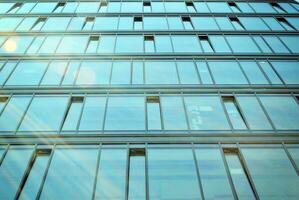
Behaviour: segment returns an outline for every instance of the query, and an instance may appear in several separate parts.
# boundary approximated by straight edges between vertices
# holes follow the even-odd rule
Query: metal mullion
[[[98,153],[96,165],[96,169],[95,174],[93,187],[92,194],[92,200],[94,200],[95,199],[96,189],[98,177],[99,171],[100,161],[101,155],[102,145],[101,142],[98,146]]]
[[[257,100],[262,109],[268,120],[271,126],[273,131],[276,132],[277,132],[277,130],[269,115],[268,114],[268,113],[261,101],[259,95],[258,96],[255,92],[254,96],[255,94],[255,97]]]
[[[130,171],[130,147],[128,142],[126,145],[126,154],[127,152],[126,159],[126,170],[125,185],[125,200],[128,200],[129,192],[129,187]]]
[[[53,60],[48,60],[48,63],[46,68],[45,71],[44,71],[42,76],[38,84],[37,85],[38,89],[40,87],[44,77],[45,77],[45,76],[47,72],[50,67],[51,63],[52,65]]]
[[[4,145],[6,146],[3,154],[1,158],[0,156],[0,168],[2,163],[3,162],[7,154],[8,150],[9,150],[11,145],[10,144],[6,144],[8,145]]]
[[[210,66],[209,61],[211,61],[206,58],[205,57],[202,61],[205,63],[206,67],[207,68],[212,81],[214,86],[217,85],[213,74],[210,68]]]
[[[287,147],[286,146],[286,145],[283,141],[282,145],[284,150],[287,155],[287,156],[291,163],[298,176],[299,176],[299,169],[290,153]]]
[[[74,80],[72,84],[72,86],[75,86],[77,81],[77,79],[81,70],[82,64],[83,62],[81,57],[77,62],[78,62],[78,66],[76,72],[75,73]],[[76,62],[75,61],[70,59],[70,63],[72,62]]]
[[[244,70],[242,66],[239,62],[238,58],[236,58],[235,61],[239,67],[245,77],[245,78],[247,81],[249,86],[253,85],[250,81]]]
[[[72,94],[71,92],[70,94],[66,95],[68,96],[68,100],[67,105],[65,108],[64,112],[63,113],[63,118],[60,123],[58,130],[58,134],[61,134],[62,130],[64,124],[66,119],[67,119],[68,113],[70,109],[72,104],[72,100],[71,100],[73,95]]]
[[[144,93],[144,98],[145,112],[144,116],[145,120],[145,133],[148,133],[149,132],[148,125],[148,115],[147,117],[148,113],[148,107],[147,109],[148,105],[147,100],[147,95],[148,94]],[[159,103],[160,105],[160,102]]]
[[[235,200],[238,200],[239,198],[236,191],[231,175],[229,169],[227,162],[225,158],[225,157],[222,146],[221,147],[221,143],[218,143],[218,148],[217,148],[220,152],[222,158],[222,162],[223,162],[227,177],[229,181],[230,187],[233,194]]]
[[[20,182],[18,186],[18,188],[14,196],[14,199],[18,200],[24,187],[26,183],[31,171],[34,164],[37,156],[36,153],[37,148],[37,144],[35,144],[29,160],[26,166],[26,167],[25,171],[24,171]]]
[[[289,85],[287,84],[286,83],[281,76],[277,71],[273,65],[272,64],[272,63],[267,60],[268,63],[271,68],[275,73],[280,80],[283,84],[284,85]]]
[[[149,160],[148,162],[148,143],[143,144],[145,145],[145,178],[146,194],[146,200],[149,200],[149,174],[148,176],[149,172],[148,174],[149,169],[148,164]]]
[[[39,200],[44,186],[48,173],[51,163],[54,153],[56,149],[56,144],[52,144],[54,145],[50,147],[53,147],[51,148],[52,150],[48,160],[46,168],[43,176],[42,179],[38,192],[36,198],[36,200]]]
[[[108,101],[110,97],[110,95],[108,92],[105,96],[106,98],[104,112],[103,117],[102,132],[103,134],[105,132],[105,128],[106,118],[108,106]]]
[[[109,77],[109,86],[113,85],[112,84],[111,81],[112,83],[112,75],[114,66],[114,62],[115,62],[117,61],[113,59],[111,62],[111,67]]]
[[[247,176],[249,183],[256,199],[256,200],[260,200],[260,198],[254,182],[249,170],[249,169],[244,156],[243,154],[239,143],[236,143],[238,151],[238,155],[239,159],[244,171]]]
[[[191,131],[190,125],[189,121],[187,108],[185,100],[185,96],[182,92],[180,95],[180,97],[182,100],[183,107],[185,116],[186,123],[187,125],[187,130],[188,128],[187,132],[190,133]]]
[[[34,92],[31,96],[31,99],[30,99],[28,104],[24,111],[24,113],[23,113],[21,118],[15,130],[14,132],[13,130],[15,136],[16,134],[17,136],[18,129],[20,128],[21,124],[25,117],[27,113],[27,110],[28,112],[30,106],[32,102],[35,97],[35,93]],[[13,94],[12,96],[14,96]]]
[[[241,108],[240,104],[239,104],[237,96],[238,94],[236,96],[235,91],[233,94],[235,101],[237,109],[241,116],[242,120],[243,120],[248,131],[250,132],[252,131],[249,125],[249,123],[246,118],[244,112],[243,114],[243,110]]]
[[[236,132],[234,131],[240,131],[238,130],[237,130],[234,128],[228,113],[226,108],[224,104],[222,96],[224,96],[219,92],[218,91],[217,97],[219,98],[221,105],[222,108],[226,117],[228,123],[233,134],[234,133]]]
[[[194,58],[189,60],[192,61],[193,66],[195,69],[196,74],[197,78],[197,80],[198,80],[200,85],[204,84],[203,83],[201,79],[201,76],[200,76],[196,62],[196,61]]]
[[[80,113],[79,118],[77,123],[75,132],[78,134],[81,123],[82,118],[84,109],[86,104],[87,95],[85,94],[84,93],[84,97],[80,111]]]
[[[268,82],[270,86],[271,85],[275,85],[273,84],[272,83],[270,79],[267,75],[266,73],[260,65],[258,60],[254,59],[255,62],[259,69],[262,73]],[[268,58],[266,61],[269,63],[269,62]]]
[[[176,58],[172,61],[174,61],[174,64],[177,77],[178,82],[181,86],[182,83],[181,82],[179,73],[177,63],[177,59]]]
[[[69,69],[70,63],[71,62],[69,59],[64,62],[67,62],[66,66],[64,70],[64,72],[60,81],[59,86],[60,87],[61,87],[66,74],[68,69]]]
[[[197,176],[198,184],[200,190],[201,198],[203,200],[205,200],[205,198],[202,184],[201,179],[200,172],[197,159],[196,156],[195,147],[193,146],[195,146],[193,142],[192,141],[191,146],[193,158],[195,165],[196,172]]]

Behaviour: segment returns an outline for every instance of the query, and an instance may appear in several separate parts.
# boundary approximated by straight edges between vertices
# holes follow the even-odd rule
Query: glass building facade
[[[38,0],[1,0],[0,5],[0,200],[30,199],[53,200],[242,200],[299,200],[299,3],[291,0],[185,0]]]

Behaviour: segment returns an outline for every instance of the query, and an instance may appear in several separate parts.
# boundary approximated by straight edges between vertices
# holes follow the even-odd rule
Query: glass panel
[[[73,85],[79,69],[80,62],[70,62],[69,64],[66,72],[63,79],[62,85]]]
[[[253,7],[254,10],[258,13],[276,13],[276,12],[271,6],[269,3],[249,3],[251,7]]]
[[[165,17],[145,17],[143,18],[144,20],[144,30],[167,30],[168,28],[167,22]]]
[[[15,62],[7,62],[6,64],[2,64],[5,62],[1,62],[0,73],[0,85],[3,85],[6,81],[9,76],[11,79],[11,73],[16,70],[14,70],[17,63]]]
[[[277,75],[275,71],[272,68],[268,62],[264,61],[259,61],[258,63],[269,79],[272,84],[282,84],[281,80],[280,79]]]
[[[278,61],[276,61],[270,62],[271,63],[280,76],[286,84],[299,84],[299,63],[297,62]]]
[[[167,17],[169,28],[171,30],[183,30],[184,28],[180,17]]]
[[[145,128],[145,105],[144,98],[142,97],[110,97],[108,101],[106,118],[105,123],[105,129],[108,130],[144,130]]]
[[[41,30],[44,31],[62,31],[66,30],[67,27],[69,23],[71,18],[69,17],[49,17],[45,24],[42,28]]]
[[[148,165],[149,187],[149,191],[150,199],[158,199],[162,200],[177,199],[191,200],[196,199],[201,199],[201,198],[195,165],[193,154],[191,148],[163,148],[154,148],[154,145],[149,147],[148,152]]]
[[[57,50],[57,53],[84,53],[84,51],[86,47],[88,40],[88,36],[65,36],[61,41],[59,46]]]
[[[248,179],[246,175],[241,162],[237,154],[226,153],[225,156],[226,162],[227,162],[230,173],[238,198],[241,199],[247,200],[256,199],[254,195]]]
[[[297,167],[298,169],[299,167],[299,147],[297,146],[293,147],[288,147],[288,150]]]
[[[247,30],[258,31],[256,30],[261,31],[268,31],[269,29],[266,25],[260,18],[254,17],[240,17],[238,18],[245,28]]]
[[[127,154],[127,150],[124,148],[120,149],[109,149],[103,148],[101,152],[99,169],[98,173],[96,189],[95,194],[95,200],[101,200],[114,199],[118,200],[125,199],[126,189],[126,176]]]
[[[128,200],[146,200],[146,187],[145,168],[145,154],[141,155],[130,155],[130,159],[129,164],[130,162],[129,171],[129,179]]]
[[[220,53],[230,53],[231,51],[223,36],[209,36],[209,39],[215,51],[215,52]]]
[[[166,36],[158,35],[159,36],[155,36],[155,43],[156,51],[159,52],[173,52],[171,38],[170,40],[170,36]]]
[[[15,131],[17,128],[23,116],[26,109],[29,104],[31,97],[29,96],[13,96],[9,101],[7,104],[0,117],[0,131]]]
[[[123,2],[122,1],[121,12],[130,13],[142,12],[143,5],[142,2]]]
[[[280,38],[286,45],[291,51],[293,53],[299,53],[299,44],[298,42],[299,38],[294,36],[280,36]]]
[[[180,79],[181,84],[199,84],[199,80],[198,77],[197,72],[196,70],[193,62],[177,62],[177,67]]]
[[[251,38],[252,37],[246,36],[226,36],[227,39],[232,49],[235,53],[260,53],[260,51]],[[240,45],[240,41],[242,41],[242,45]]]
[[[203,84],[213,84],[213,81],[208,68],[206,62],[196,62],[198,72],[199,72],[200,77]]]
[[[216,61],[210,61],[209,63],[210,69],[215,80],[216,84],[248,84],[248,83],[239,66],[237,62],[232,62],[224,61],[220,62]]]
[[[111,80],[111,84],[130,84],[131,80],[131,62],[113,62],[113,66]]]
[[[30,45],[34,38],[33,36],[12,36],[8,38],[1,47],[0,49],[0,53],[7,54],[22,54],[26,51],[28,46]]]
[[[118,36],[117,39],[116,44],[116,48],[115,52],[118,53],[142,53],[143,51],[143,40],[144,40],[143,36]]]
[[[195,29],[200,30],[219,30],[219,29],[213,17],[192,17],[192,22],[195,28]]]
[[[190,97],[185,97],[185,99],[187,114],[190,127],[190,129],[195,130],[226,130],[230,129],[220,101],[219,97],[213,96],[198,96]]]
[[[66,149],[57,147],[53,156],[49,170],[44,185],[41,195],[40,199],[63,199],[67,200],[78,199],[91,199],[92,197],[93,185],[95,177],[97,159],[99,150],[95,147],[91,148],[84,148]]]
[[[15,29],[22,20],[24,18],[18,17],[7,17],[5,18],[1,18],[0,21],[0,31],[3,32],[8,31],[6,32],[12,31],[16,30]]]
[[[227,3],[225,2],[207,2],[207,4],[210,9],[212,13],[231,13],[231,11]]]
[[[19,131],[58,131],[59,128],[67,105],[67,97],[61,96],[52,97],[48,96],[35,96],[31,103],[23,120],[19,128]]]
[[[189,36],[172,36],[172,40],[174,49],[174,52],[178,53],[197,52],[202,52],[200,47],[199,44],[198,38],[195,36],[191,36],[191,35]]]
[[[57,47],[61,39],[61,37],[59,36],[47,36],[47,37],[44,41],[42,45],[38,51],[40,53],[50,54],[51,53],[55,53]]]
[[[230,20],[226,17],[215,17],[216,21],[218,24],[221,30],[234,30],[234,28]]]
[[[114,51],[115,44],[116,38],[115,36],[102,36],[101,35],[100,40],[97,52],[100,53],[113,53]]]
[[[252,177],[260,199],[267,199],[271,200],[282,199],[299,199],[299,193],[297,185],[299,184],[298,176],[286,154],[283,148],[264,148],[261,146],[256,145],[256,148],[250,148],[245,146],[241,149],[247,164],[250,173]]]
[[[77,8],[76,13],[97,13],[98,9],[99,9],[100,3],[98,2],[80,2],[78,7]]]
[[[17,148],[11,147],[8,151],[0,167],[0,199],[7,200],[13,200],[14,199],[20,183],[24,174],[33,151],[33,147],[29,146],[27,148],[21,147]]]
[[[239,62],[243,69],[246,75],[249,80],[250,84],[269,84],[267,80],[262,72],[256,62],[245,61],[241,61]]]
[[[54,9],[57,4],[58,3],[53,2],[49,3],[40,2],[38,3],[37,3],[35,7],[31,10],[31,13],[51,13]]]
[[[274,125],[277,129],[285,129],[298,130],[299,128],[299,117],[298,119],[299,112],[299,108],[298,103],[292,98],[294,97],[286,96],[261,96],[260,98],[262,103],[266,110]]]
[[[179,12],[187,12],[186,6],[184,2],[164,2],[165,8],[167,13],[168,12],[174,12],[172,13]]]
[[[181,97],[161,97],[162,117],[164,125],[164,129],[169,130],[182,130],[187,129],[187,125],[185,115],[183,103]]]
[[[273,36],[265,36],[263,37],[274,52],[275,53],[289,53],[289,52],[285,46],[283,44],[277,37]]]
[[[34,160],[33,166],[30,167],[30,171],[25,183],[25,184],[22,189],[22,190],[18,199],[23,200],[34,199],[36,198],[39,191],[40,187],[42,183],[43,177],[47,167],[47,165],[50,155],[36,155],[36,157]]]
[[[264,17],[263,19],[270,28],[271,30],[276,31],[283,31],[285,30],[275,18],[271,17]]]
[[[146,84],[178,84],[178,79],[177,74],[176,67],[174,62],[145,62],[145,80]]]
[[[41,83],[41,85],[60,85],[62,79],[65,72],[65,69],[67,65],[67,62],[51,62],[51,63],[48,68],[47,71],[43,77],[43,79]]]
[[[144,82],[144,71],[143,62],[137,62],[133,61],[132,72],[132,84],[143,84]]]
[[[97,17],[95,21],[94,27],[93,30],[117,30],[118,20],[120,18],[116,17]]]
[[[77,130],[77,126],[79,121],[82,108],[83,104],[84,97],[80,97],[74,96],[75,97],[71,97],[68,108],[63,125],[62,130],[66,131],[69,130]]]
[[[257,130],[265,130],[272,129],[272,128],[266,116],[256,97],[244,96],[238,96],[237,99],[244,116],[247,120],[250,129]]]
[[[79,130],[83,131],[86,130],[102,130],[103,128],[104,114],[106,103],[106,97],[86,97],[84,107],[82,113],[81,121],[80,123]]]
[[[199,171],[205,199],[214,199],[229,200],[234,199],[230,186],[230,185],[224,165],[222,157],[219,148],[209,148],[204,146],[200,148],[196,148],[195,153],[196,151],[196,155]],[[217,186],[217,189],[214,187]]]
[[[153,97],[147,97],[147,105],[146,103],[147,109],[147,120],[148,130],[160,130],[161,128],[161,116],[160,105],[160,101],[159,97],[155,96]],[[150,99],[153,98],[155,99]]]
[[[78,76],[76,81],[76,85],[84,85],[84,84],[88,85],[105,84],[109,84],[111,71],[111,67],[112,63],[110,62],[82,62]]]
[[[227,112],[229,118],[234,129],[247,129],[247,127],[244,120],[236,101],[235,102],[235,98],[231,96],[224,96],[222,97],[224,105],[224,106]]]

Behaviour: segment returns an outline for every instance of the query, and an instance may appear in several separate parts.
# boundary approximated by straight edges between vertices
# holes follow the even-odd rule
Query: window
[[[128,196],[127,200],[137,200],[135,199],[145,200],[146,198],[146,191],[145,170],[145,149],[143,148],[130,148],[129,151],[129,160],[128,189],[128,193],[127,191]]]
[[[222,101],[223,99],[224,106],[226,110],[231,123],[234,129],[247,129],[247,127],[245,123],[244,117],[236,101],[234,96],[222,96]]]
[[[89,42],[88,40],[86,51],[84,52],[89,53],[96,53],[97,51],[97,50],[99,43],[100,37],[96,35],[93,35],[89,37]]]
[[[188,12],[196,12],[195,6],[194,6],[193,2],[189,1],[185,2]]]
[[[38,3],[37,3],[35,7],[31,10],[31,13],[52,13],[52,12],[56,6],[57,4],[58,3],[50,2],[48,3],[44,2],[40,2]]]
[[[183,24],[181,20],[181,17],[169,16],[168,15],[167,19],[169,27],[169,30],[184,30],[184,28]]]
[[[219,30],[219,29],[213,17],[192,17],[192,22],[194,26],[195,29],[198,30]]]
[[[164,4],[166,12],[175,13],[182,13],[187,12],[186,4],[183,2],[164,2]]]
[[[167,52],[167,53],[172,52],[173,52],[172,42],[171,41],[171,37],[166,35],[155,35],[155,43],[156,51],[160,53]]]
[[[202,186],[205,199],[234,199],[230,186],[229,179],[228,179],[226,171],[221,154],[221,152],[216,145],[198,145],[195,150],[199,171]],[[214,188],[217,184],[217,189]]]
[[[288,31],[292,31],[296,30],[295,27],[292,26],[285,18],[281,17],[276,17],[276,20]]]
[[[212,74],[214,78],[216,84],[248,84],[248,83],[244,75],[237,62],[233,61],[209,61],[208,64],[210,68]]]
[[[97,13],[98,9],[99,9],[100,3],[98,2],[80,2],[79,5],[76,10],[76,13]]]
[[[63,10],[62,13],[74,13],[79,3],[75,2],[66,2],[66,5],[65,5]]]
[[[15,62],[6,62],[4,65],[4,62],[0,62],[2,63],[0,65],[1,65],[0,69],[1,73],[0,74],[0,83],[1,87],[4,83],[6,83],[8,77],[11,76],[12,71],[14,70],[17,63]]]
[[[159,96],[148,96],[146,97],[147,115],[147,129],[150,130],[160,130],[161,128],[161,115],[160,100]]]
[[[212,44],[211,44],[209,39],[208,36],[199,36],[199,40],[202,48],[205,53],[210,53],[214,52],[214,50]]]
[[[197,69],[200,76],[200,77],[202,84],[213,84],[213,81],[209,70],[207,66],[207,63],[202,61],[197,61],[199,62],[196,62]]]
[[[189,123],[191,131],[192,130],[226,130],[230,129],[223,109],[220,101],[218,97],[216,96],[187,96],[185,97],[184,97],[186,105],[186,109]]]
[[[95,195],[95,200],[119,199],[126,199],[126,178],[127,172],[126,168],[127,162],[127,149],[120,146],[113,147],[112,145],[107,147],[103,146],[101,152],[97,178],[96,188]],[[132,199],[135,196],[131,196]],[[131,184],[135,184],[131,182]],[[92,192],[89,193],[92,194]],[[142,185],[137,185],[140,186]]]
[[[60,62],[54,61],[56,62],[51,62],[48,67],[47,70],[43,76],[43,78],[41,84],[42,85],[60,85],[61,82],[67,65],[67,62]]]
[[[240,13],[241,11],[237,4],[234,2],[228,2],[228,4],[231,9],[234,13]]]
[[[111,84],[117,84],[115,85],[122,84],[130,84],[131,82],[131,62],[113,62],[112,72],[111,79]]]
[[[29,13],[36,4],[35,2],[27,2],[21,6],[20,9],[17,10],[17,13]]]
[[[185,29],[188,30],[193,30],[194,29],[191,21],[190,17],[181,17],[182,19],[183,24]]]
[[[207,4],[210,9],[212,13],[231,13],[232,11],[230,9],[229,5],[225,2],[207,2]]]
[[[287,155],[286,154],[284,149],[279,146],[265,147],[265,148],[261,145],[242,145],[241,150],[247,165],[250,174],[252,178],[259,197],[261,199],[284,199],[282,198],[290,199],[294,199],[299,198],[299,192],[296,187],[299,183],[298,176]]]
[[[289,48],[291,52],[295,54],[299,53],[298,37],[294,36],[281,36],[279,37],[282,41],[288,48],[288,50]]]
[[[264,71],[271,83],[272,84],[283,84],[282,82],[276,73],[268,62],[264,61],[259,61],[258,63],[261,67],[263,71]]]
[[[61,37],[59,36],[54,36],[50,35],[46,37],[46,39],[42,42],[38,40],[34,40],[37,42],[31,45],[32,46],[39,45],[40,42],[42,44],[40,48],[38,49],[38,53],[48,54],[52,54],[55,53],[56,50],[58,45],[61,40]],[[32,50],[30,46],[30,49],[27,51]]]
[[[132,84],[144,84],[144,65],[142,61],[133,61],[132,68]]]
[[[52,158],[51,163],[48,170],[47,177],[44,184],[43,189],[40,196],[40,199],[91,199],[92,197],[93,186],[95,178],[96,166],[98,154],[99,151],[97,146],[89,145],[91,146],[71,146],[72,148],[57,145]],[[65,184],[61,184],[62,180]]]
[[[47,149],[41,148],[38,147],[35,151],[33,156],[29,162],[29,166],[28,166],[21,183],[19,187],[20,187],[19,191],[16,196],[17,199],[36,199],[39,192],[40,187],[42,184],[44,174],[46,170],[49,159],[51,153],[51,149]]]
[[[49,18],[45,24],[42,28],[41,30],[44,31],[65,31],[71,19],[70,17],[49,17]]]
[[[6,96],[0,96],[0,112],[1,114],[2,110],[5,106],[8,100],[8,97]]]
[[[277,21],[278,20],[272,17],[264,17],[262,18],[263,20],[271,30],[276,31],[282,31],[286,30],[282,27],[282,25]]]
[[[24,85],[28,86],[29,85],[39,85],[40,81],[46,70],[48,65],[48,62],[32,61],[20,61],[17,66],[11,75],[6,83],[6,85],[16,86],[19,85]]]
[[[57,49],[57,53],[62,53],[66,54],[75,53],[84,53],[85,48],[89,38],[87,37],[89,36],[67,36],[63,37],[60,43],[60,44]]]
[[[67,97],[63,96],[35,96],[32,101],[27,111],[19,128],[19,131],[58,131],[60,127],[67,105]]]
[[[149,62],[151,61],[146,61],[145,64],[145,80],[146,84],[178,84],[178,79],[177,74],[176,67],[174,62],[166,61],[156,62],[158,61]]]
[[[232,49],[235,53],[260,53],[260,51],[254,42],[251,37],[247,36],[226,36],[226,38]],[[240,45],[240,41],[242,41],[242,45]]]
[[[107,108],[106,118],[105,123],[105,130],[144,130],[145,128],[145,109],[144,98],[142,97],[110,97],[108,101]]]
[[[96,96],[87,96],[85,99],[83,110],[79,128],[80,131],[89,131],[94,130],[98,131],[103,129],[104,116],[106,104],[106,97]],[[81,105],[77,104],[76,104],[78,108]]]
[[[181,84],[199,84],[199,80],[196,68],[195,67],[193,62],[183,61],[179,61],[181,62],[177,62],[177,68],[179,75],[179,79]]]
[[[122,36],[118,36],[116,42],[116,48],[115,52],[118,53],[142,53],[143,51],[143,46],[144,40],[143,36],[124,36],[120,35]]]
[[[263,72],[261,70],[256,62],[248,61],[239,61],[240,64],[245,73],[247,78],[251,85],[252,84],[269,84],[269,83]]]
[[[214,48],[215,52],[220,53],[229,53],[231,52],[230,48],[225,40],[223,36],[209,36],[210,41]]]
[[[31,96],[12,96],[3,110],[0,117],[0,131],[16,131],[17,127],[18,127],[20,122],[22,119],[31,99]]]
[[[77,76],[79,69],[79,67],[80,63],[78,62],[70,62],[68,65],[67,69],[63,78],[62,85],[73,85],[75,83],[75,79]]]
[[[276,13],[275,9],[268,3],[263,3],[257,2],[259,3],[249,3],[250,6],[254,9],[256,13]]]
[[[64,8],[66,4],[66,2],[60,2],[58,3],[57,4],[55,8],[54,7],[53,13],[61,13]]]
[[[168,145],[168,147],[160,145],[160,146],[149,145],[148,152],[148,173],[149,181],[148,179],[149,189],[149,198],[152,199],[185,199],[183,200],[201,199],[201,197],[195,164],[193,154],[191,148],[188,146],[180,145]]]
[[[197,52],[197,53],[201,52],[201,49],[199,44],[198,37],[194,35],[186,35],[184,36],[178,35],[174,36],[172,36],[172,40],[174,49],[174,52],[178,53],[195,52],[193,53]]]
[[[146,53],[150,53],[155,52],[155,48],[154,37],[153,35],[145,35],[144,37],[144,41],[145,51]]]
[[[161,102],[161,106],[163,122],[165,131],[166,130],[186,130],[187,128],[186,118],[185,113],[183,102],[181,97],[167,96],[160,98]]]
[[[144,22],[144,30],[166,30],[168,29],[168,25],[167,22],[166,17],[145,17],[143,18]]]
[[[18,188],[22,180],[23,175],[25,174],[26,168],[30,159],[32,155],[33,150],[33,146],[28,145],[26,146],[11,146],[5,156],[0,166],[0,199],[15,199]]]
[[[118,20],[120,19],[117,17],[97,17],[95,21],[95,23],[93,29],[94,30],[117,30]]]
[[[143,4],[142,2],[128,2],[124,1],[126,2],[122,2],[121,7],[121,12],[126,13],[138,13],[142,12]]]
[[[16,13],[17,10],[21,8],[24,4],[25,3],[18,2],[17,3],[13,3],[15,4],[6,12],[9,13]]]
[[[244,26],[242,24],[238,18],[236,17],[229,17],[231,23],[234,27],[235,29],[239,31],[240,30],[245,30]]]
[[[286,12],[279,4],[275,2],[271,2],[270,5],[279,13],[285,13]]]
[[[286,84],[299,84],[299,63],[297,62],[278,61],[277,61],[272,61],[271,63],[274,68],[275,69]]]
[[[98,46],[97,53],[113,53],[114,51],[115,46],[116,36],[103,35],[101,35],[100,40],[100,44]]]
[[[107,12],[108,1],[106,0],[101,0],[100,5],[99,13],[103,13]]]
[[[151,12],[151,2],[149,1],[144,1],[143,4],[143,12]]]
[[[35,38],[32,36],[10,36],[2,45],[0,49],[0,53],[5,54],[24,54],[27,49],[33,40]]]
[[[79,121],[81,112],[83,105],[84,97],[82,96],[72,96],[70,99],[69,103],[65,116],[64,115],[62,130],[65,131],[72,131],[77,130],[77,128]]]
[[[261,18],[253,17],[239,17],[239,19],[244,26],[246,30],[259,31],[268,31],[269,29],[267,25],[263,22]]]
[[[240,107],[242,110],[247,122],[250,129],[255,130],[268,130],[272,129],[272,127],[270,123],[261,106],[255,96],[238,96],[237,99],[238,102]]]
[[[142,30],[143,28],[143,21],[142,17],[134,17],[133,29],[136,30]]]
[[[299,128],[299,117],[298,119],[299,112],[299,108],[298,104],[293,97],[287,96],[260,96],[260,99],[275,127],[280,130],[298,130]]]
[[[87,17],[86,16],[85,21],[82,27],[82,30],[92,30],[95,19],[94,17]]]
[[[233,184],[234,187],[236,192],[239,199],[257,199],[255,194],[253,188],[251,181],[250,181],[248,173],[244,167],[244,162],[240,159],[238,149],[236,148],[224,148],[223,150],[225,158]]]
[[[0,28],[1,32],[5,32],[14,31],[18,25],[19,25],[22,20],[21,16],[20,18],[14,17],[6,17],[4,18],[0,18]]]

